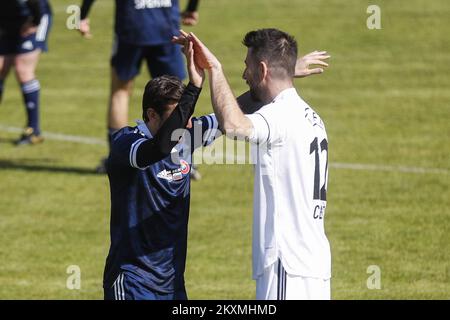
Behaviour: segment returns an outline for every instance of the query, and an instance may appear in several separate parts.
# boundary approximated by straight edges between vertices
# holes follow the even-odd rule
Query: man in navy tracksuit
[[[212,114],[191,119],[204,79],[204,74],[198,73],[194,67],[191,48],[187,53],[190,84],[184,86],[179,78],[172,76],[163,76],[152,79],[145,87],[142,103],[143,120],[133,127],[124,127],[112,135],[111,152],[106,163],[111,195],[111,213],[110,230],[111,244],[104,272],[104,288],[105,300],[183,300],[187,298],[184,282],[190,201],[190,171],[192,163],[192,152],[198,147],[209,144],[220,134],[216,118]],[[173,132],[180,132],[174,138]]]

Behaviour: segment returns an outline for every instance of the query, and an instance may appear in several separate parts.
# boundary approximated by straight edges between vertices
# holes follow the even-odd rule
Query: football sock
[[[40,134],[39,117],[39,101],[40,85],[38,80],[36,79],[29,81],[21,84],[21,88],[26,109],[27,113],[28,123],[27,121],[27,126],[33,128],[34,134],[38,135]]]

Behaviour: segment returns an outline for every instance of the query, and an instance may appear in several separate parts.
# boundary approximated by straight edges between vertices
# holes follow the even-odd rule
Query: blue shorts
[[[140,68],[143,60],[146,60],[148,70],[152,78],[164,75],[169,75],[176,76],[182,80],[186,76],[183,56],[180,46],[170,43],[152,46],[144,46],[125,43],[116,38],[115,42],[113,46],[113,51],[111,61],[111,65],[115,70],[120,80],[127,81],[132,79],[139,74]]]
[[[38,49],[42,51],[47,52],[48,48],[47,44],[48,36],[52,23],[52,15],[49,13],[45,13],[42,17],[36,33],[23,37],[16,33],[12,34],[7,33],[7,32],[0,37],[0,55],[12,55],[28,53]]]
[[[144,286],[138,281],[126,273],[122,271],[119,275],[112,286],[113,287],[108,288],[104,288],[104,299],[107,300],[187,300],[187,295],[185,289],[179,290],[174,293],[161,293]]]

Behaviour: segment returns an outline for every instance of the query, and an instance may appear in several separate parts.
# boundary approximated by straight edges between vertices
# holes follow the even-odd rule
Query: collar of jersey
[[[144,121],[140,120],[136,120],[137,126],[139,130],[140,131],[145,134],[146,137],[150,139],[154,137],[152,135],[151,133],[146,125]]]
[[[144,121],[140,120],[136,120],[138,130],[143,133],[149,139],[153,138],[152,134],[151,133],[146,125]],[[176,145],[172,150],[171,152],[178,152],[177,147],[176,149]]]
[[[292,87],[293,88],[289,88],[282,91],[272,100],[272,103],[276,102],[276,101],[284,99],[287,97],[291,97],[295,95],[297,95],[297,93],[296,89]]]

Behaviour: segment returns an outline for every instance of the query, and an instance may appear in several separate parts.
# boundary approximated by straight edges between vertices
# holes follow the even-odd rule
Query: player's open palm
[[[205,74],[204,70],[200,68],[196,65],[194,61],[194,57],[193,42],[191,41],[185,41],[183,51],[186,57],[187,61],[187,68],[190,82],[197,87],[202,87],[205,78]]]
[[[324,71],[323,67],[328,67],[328,63],[324,61],[331,57],[325,51],[314,51],[298,59],[296,63],[295,72],[295,77],[300,78],[316,74],[320,74]],[[314,65],[321,66],[317,68],[310,68]]]

